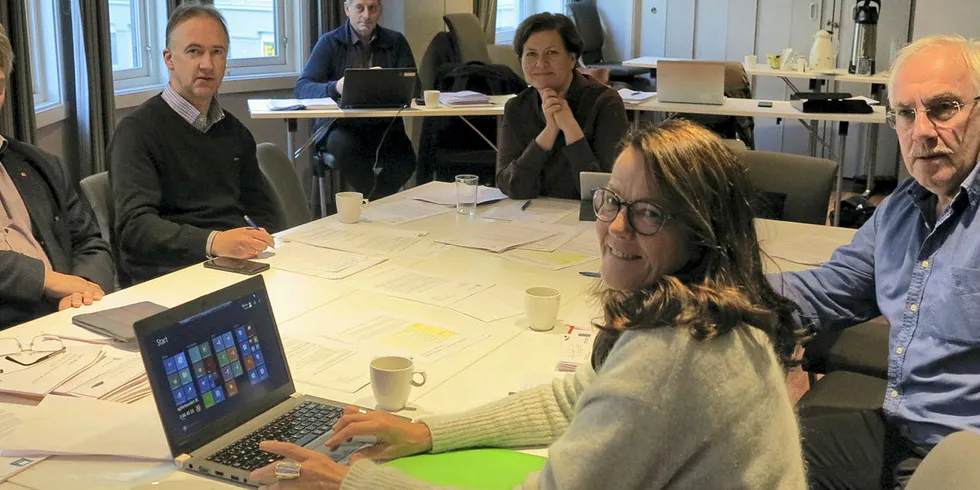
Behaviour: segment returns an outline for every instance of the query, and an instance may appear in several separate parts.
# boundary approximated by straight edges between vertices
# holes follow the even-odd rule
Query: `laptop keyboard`
[[[258,445],[261,441],[270,440],[289,442],[304,446],[329,431],[332,427],[343,415],[343,409],[310,401],[306,401],[262,427],[206,458],[206,460],[247,471],[251,471],[284,458],[281,456],[260,450]]]

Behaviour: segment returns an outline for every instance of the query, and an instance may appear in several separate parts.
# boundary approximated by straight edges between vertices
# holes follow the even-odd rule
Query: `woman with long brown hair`
[[[436,416],[412,424],[381,412],[362,413],[350,406],[328,446],[357,435],[375,435],[379,443],[356,454],[349,468],[320,455],[285,443],[263,442],[261,448],[299,461],[299,479],[278,481],[279,488],[422,489],[437,488],[372,463],[427,451],[440,452],[469,447],[510,447],[549,444],[549,460],[541,471],[529,474],[521,488],[580,489],[740,488],[749,489],[802,489],[806,486],[797,424],[784,381],[784,371],[801,332],[792,330],[794,305],[778,295],[766,281],[750,203],[752,192],[742,165],[714,134],[689,122],[673,121],[630,135],[615,164],[609,187],[597,191],[594,204],[602,256],[602,285],[596,289],[605,314],[591,363],[566,378],[460,414]],[[259,480],[274,476],[274,464],[252,473]]]

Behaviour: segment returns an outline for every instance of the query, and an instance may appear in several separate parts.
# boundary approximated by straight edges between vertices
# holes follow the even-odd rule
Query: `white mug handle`
[[[425,371],[420,369],[413,372],[411,384],[416,387],[420,387],[424,385],[427,381],[427,377]],[[419,374],[422,378],[421,382],[416,382],[414,378],[414,374]]]
[[[362,199],[361,206],[367,205],[369,202],[369,200],[367,199]]]

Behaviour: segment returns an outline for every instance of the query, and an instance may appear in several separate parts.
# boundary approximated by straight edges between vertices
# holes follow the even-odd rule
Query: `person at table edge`
[[[618,145],[629,129],[623,101],[616,91],[588,76],[578,73],[575,69],[584,44],[571,19],[561,14],[544,13],[530,16],[519,25],[514,38],[514,48],[520,58],[525,78],[531,86],[507,102],[498,140],[496,186],[513,199],[525,199],[544,196],[579,200],[579,173],[583,171],[610,172],[619,149]]]
[[[114,277],[109,245],[102,238],[94,213],[78,195],[67,171],[58,158],[36,147],[5,136],[0,136],[0,253],[0,330],[61,309],[90,305],[112,290]],[[5,100],[7,79],[13,70],[14,56],[11,44],[4,27],[0,24],[0,108]]]

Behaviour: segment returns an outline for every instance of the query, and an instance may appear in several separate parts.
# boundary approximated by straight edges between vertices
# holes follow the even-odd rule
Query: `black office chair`
[[[633,90],[648,90],[652,88],[651,80],[643,77],[651,72],[646,68],[624,66],[621,61],[605,60],[602,53],[604,41],[604,34],[598,9],[594,0],[583,0],[567,4],[577,29],[584,42],[584,48],[580,59],[587,68],[610,69],[610,82],[626,82]]]

